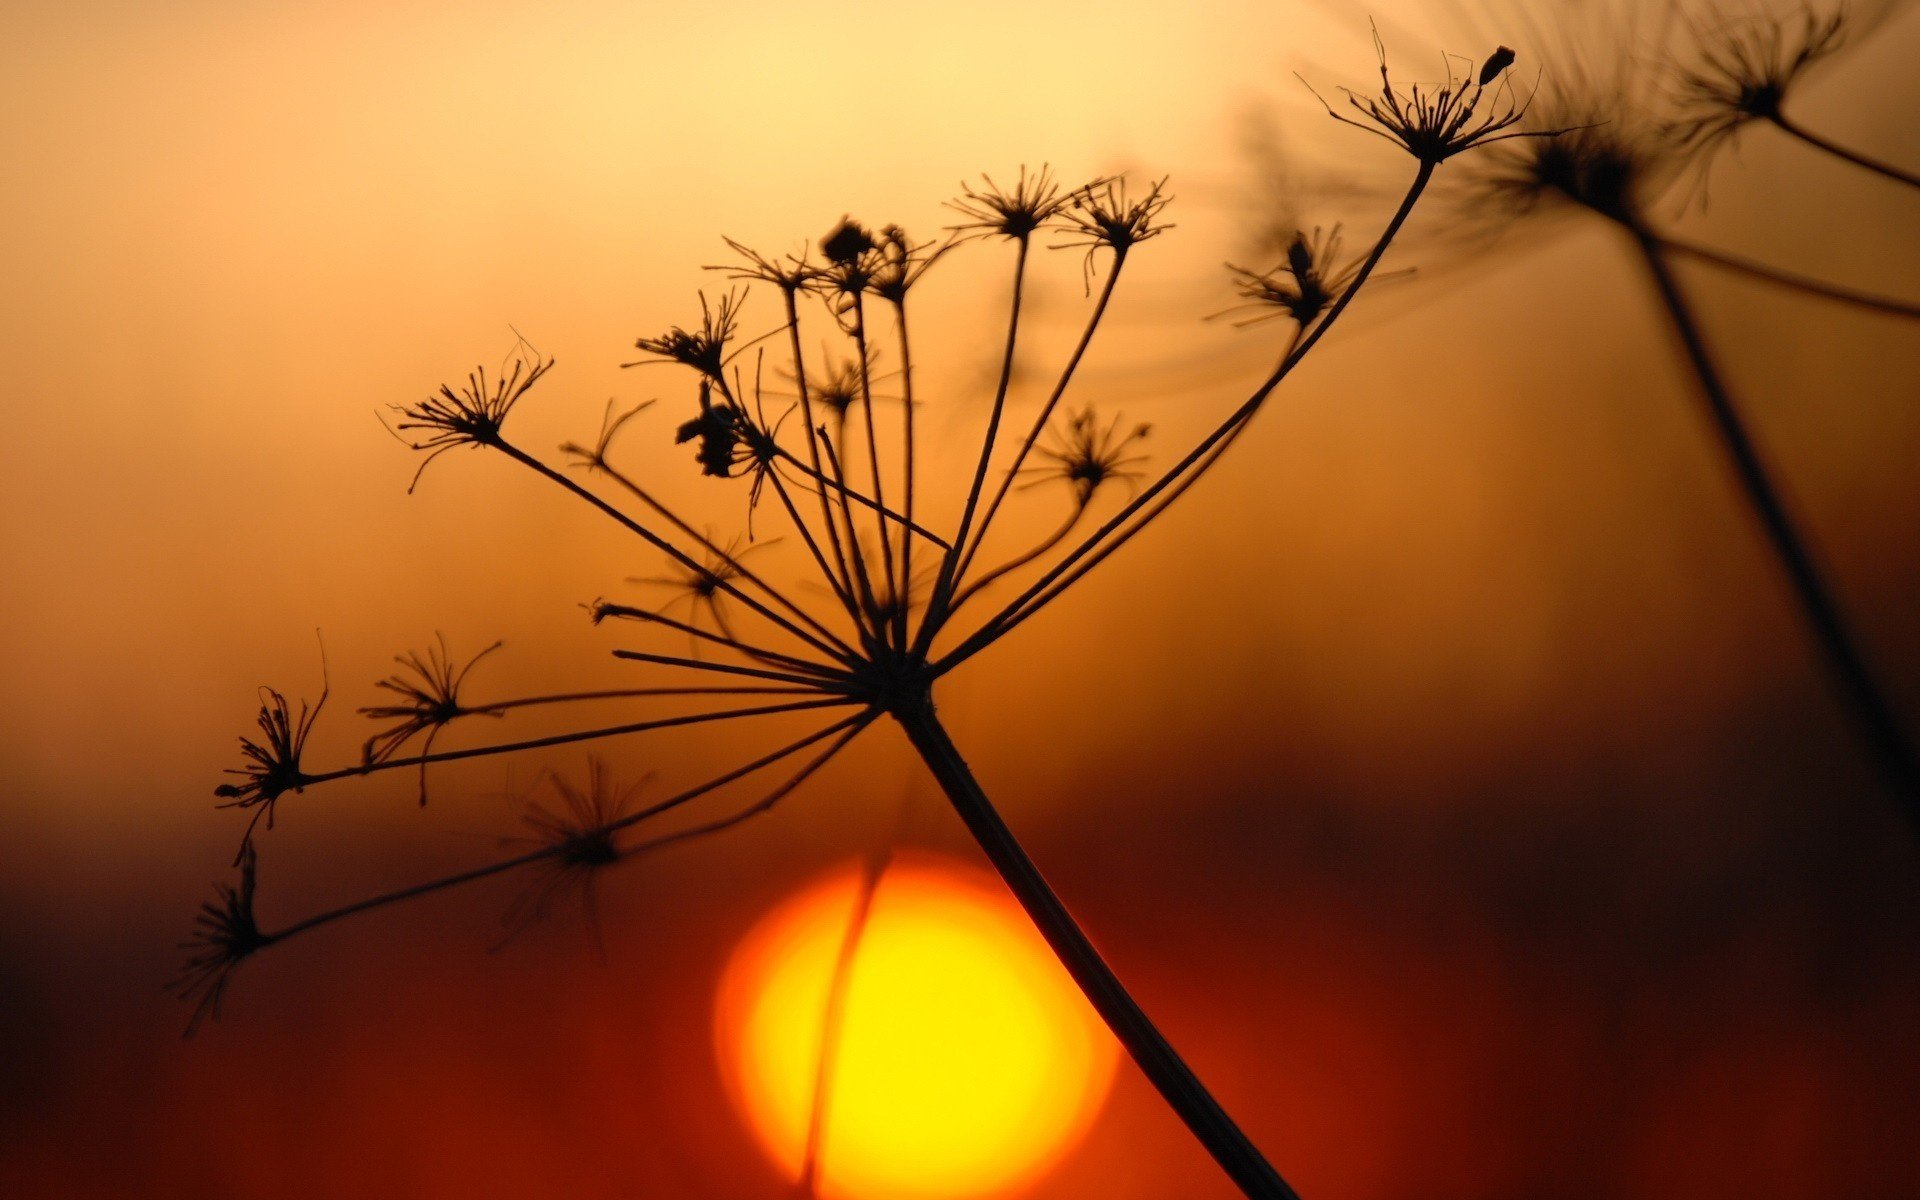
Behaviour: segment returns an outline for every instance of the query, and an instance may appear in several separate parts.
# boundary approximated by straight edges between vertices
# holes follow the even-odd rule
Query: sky
[[[1153,429],[1146,448],[1165,463],[1261,378],[1284,332],[1202,319],[1235,303],[1222,261],[1270,266],[1273,229],[1341,223],[1354,246],[1379,228],[1409,169],[1383,142],[1333,124],[1293,75],[1363,87],[1375,67],[1362,23],[1338,6],[1215,0],[1178,6],[1103,4],[10,5],[0,24],[0,312],[14,349],[0,474],[0,1189],[11,1195],[777,1195],[782,1184],[730,1109],[708,1041],[715,990],[732,947],[783,895],[888,839],[977,863],[966,836],[896,734],[880,729],[773,814],[610,875],[594,930],[564,910],[496,952],[511,882],[399,907],[267,953],[238,975],[225,1019],[183,1042],[187,1008],[162,993],[197,905],[225,878],[243,816],[212,805],[265,684],[310,699],[331,682],[316,757],[352,762],[393,657],[443,634],[461,657],[502,640],[479,679],[496,695],[634,683],[580,606],[664,568],[572,501],[478,452],[448,453],[407,493],[418,460],[375,419],[527,340],[558,364],[514,418],[529,447],[591,436],[607,403],[662,402],[632,437],[633,464],[704,523],[741,528],[742,491],[699,478],[668,434],[692,394],[665,366],[626,370],[634,340],[692,320],[729,236],[776,253],[811,244],[847,214],[934,235],[962,181],[1050,163],[1063,179],[1168,177],[1174,230],[1145,245],[1075,388]],[[1920,1189],[1920,1159],[1901,1136],[1916,1110],[1920,849],[1863,763],[1779,578],[1740,504],[1645,280],[1611,229],[1540,221],[1473,243],[1444,195],[1423,208],[1384,265],[1414,272],[1366,294],[1203,486],[1080,589],[941,686],[940,710],[994,799],[1103,949],[1271,1157],[1307,1196],[1826,1196]],[[1920,713],[1920,329],[1682,266],[1708,337],[1901,709]],[[580,753],[438,772],[424,812],[401,777],[289,797],[263,845],[262,907],[276,922],[493,856],[542,770],[581,770]],[[1913,298],[1920,258],[1913,194],[1757,129],[1660,217],[1686,236],[1827,279]],[[920,379],[932,475],[965,469],[956,447],[981,418],[1008,287],[1005,247],[976,243],[928,276]],[[1105,1110],[1036,1196],[1231,1195],[1125,1064]],[[1802,121],[1911,166],[1919,21],[1897,10],[1795,96]],[[1024,408],[1087,308],[1078,253],[1055,252],[1035,272]],[[748,753],[733,727],[603,750],[626,774],[695,779]],[[1507,38],[1494,17],[1382,3],[1387,35]],[[1037,493],[1014,516],[1036,536],[1056,517]],[[791,538],[764,561],[802,565]]]

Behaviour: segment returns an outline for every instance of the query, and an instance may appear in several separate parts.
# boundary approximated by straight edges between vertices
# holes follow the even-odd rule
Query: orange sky
[[[486,956],[508,888],[384,916],[276,954],[240,979],[234,1019],[181,1047],[178,1006],[153,993],[238,828],[208,797],[264,683],[312,695],[323,631],[336,694],[316,752],[347,760],[389,658],[444,631],[459,651],[508,642],[483,679],[498,693],[632,681],[576,606],[660,566],[497,461],[451,453],[407,496],[414,459],[371,416],[504,353],[518,328],[561,364],[516,419],[536,447],[590,434],[608,397],[688,402],[680,379],[619,369],[635,338],[690,319],[724,233],[778,251],[817,237],[844,212],[934,233],[959,179],[1049,161],[1066,177],[1171,174],[1176,230],[1147,247],[1082,380],[1090,396],[1152,423],[1160,461],[1245,392],[1277,335],[1198,322],[1231,300],[1218,266],[1251,238],[1250,113],[1270,118],[1290,162],[1372,185],[1403,166],[1362,134],[1344,142],[1286,72],[1363,82],[1371,53],[1350,23],[1297,3],[728,5],[12,5],[0,22],[0,318],[14,348],[0,461],[0,863],[0,1062],[3,1192],[329,1195],[391,1183],[397,1196],[570,1186],[581,1194],[772,1194],[702,1055],[711,989],[731,941],[786,888],[879,839],[911,796],[910,839],[964,853],[964,840],[889,730],[775,817],[617,880],[603,965],[570,920]],[[1880,1135],[1911,1123],[1914,997],[1915,853],[1868,784],[1774,577],[1742,518],[1634,268],[1599,229],[1461,264],[1432,213],[1390,263],[1429,269],[1357,306],[1215,477],[1080,593],[974,664],[941,695],[957,740],[1088,923],[1308,1196],[1576,1194],[1559,1163],[1593,1162],[1596,1195],[1809,1195],[1920,1176]],[[1902,703],[1920,714],[1920,330],[1688,272],[1734,379]],[[550,762],[448,771],[423,815],[403,780],[290,799],[271,843],[275,920],[493,854],[517,788]],[[1912,197],[1758,132],[1718,169],[1709,208],[1675,218],[1700,237],[1859,286],[1913,295],[1920,254]],[[1114,1103],[1047,1195],[1224,1195],[1142,1081],[1124,1071]],[[1911,162],[1919,23],[1906,13],[1808,91],[1806,120]],[[991,346],[1005,262],[981,245],[928,285],[927,410],[961,430]],[[660,418],[634,449],[705,521],[738,523],[739,494],[702,489]],[[1083,303],[1075,255],[1057,254],[1034,293],[1040,353],[1070,338]],[[739,743],[707,734],[618,752],[626,768],[727,766]],[[1377,203],[1307,186],[1286,203],[1307,221],[1377,225]]]

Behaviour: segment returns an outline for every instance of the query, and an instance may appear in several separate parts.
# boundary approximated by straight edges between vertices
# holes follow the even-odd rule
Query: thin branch
[[[725,632],[714,632],[653,610],[618,603],[602,602],[593,607],[595,622],[608,617],[658,624],[686,633],[695,638],[733,650],[769,665],[833,680],[845,677],[837,669],[749,644]]]
[[[1349,284],[1319,322],[1303,333],[1267,379],[1225,420],[1143,492],[1078,545],[1023,592],[934,665],[934,674],[943,674],[993,642],[1007,630],[1003,623],[1018,614],[1021,621],[1037,610],[1021,611],[1043,593],[1048,593],[1048,603],[1062,593],[1047,590],[1168,489],[1204,458],[1209,468],[1219,457],[1208,455],[1219,442],[1231,436],[1260,410],[1269,396],[1332,327],[1360,291],[1413,210],[1431,180],[1436,164],[1421,160],[1415,176],[1391,220]],[[1120,540],[1127,540],[1142,527],[1137,525]]]
[[[965,547],[988,471],[1011,380],[1023,303],[1025,276],[1030,249],[1030,237],[1022,236],[1017,239],[1018,244],[1005,343],[996,389],[977,465],[970,484],[952,549],[943,556],[925,617],[915,640],[914,651],[924,655],[939,630],[959,568],[959,547]]]
[[[592,505],[690,571],[705,575],[707,569],[679,549],[579,484],[508,442],[498,440],[492,443],[504,453]],[[851,664],[849,652],[822,639],[769,608],[728,580],[717,579],[717,587],[776,625],[829,657]]]
[[[1798,124],[1776,109],[1766,116],[1778,128],[1809,145],[1855,165],[1911,187],[1920,188],[1920,176],[1902,169],[1884,161],[1843,146]]]
[[[595,463],[597,469],[669,521],[686,536],[714,555],[716,559],[737,575],[753,583],[844,652],[843,656],[853,654],[852,648],[830,629],[813,616],[802,606],[768,583],[723,547],[715,543],[670,510],[628,476],[607,464],[602,458]]]
[[[891,864],[893,853],[890,845],[869,857],[861,873],[852,909],[835,957],[822,1016],[819,1044],[815,1065],[812,1100],[797,1188],[800,1196],[810,1198],[817,1196],[840,1042],[844,1030],[846,1002],[857,951],[868,923],[880,880]]]
[[[1751,259],[1665,236],[1655,238],[1664,250],[1709,264],[1757,281],[1862,308],[1910,318],[1920,318],[1920,304],[1844,287],[1763,264]]]
[[[1784,572],[1852,720],[1882,778],[1914,827],[1920,830],[1920,756],[1851,628],[1811,545],[1803,535],[1720,375],[1710,350],[1655,238],[1635,229],[1635,242],[1698,382],[1710,416],[1749,507]]]
[[[901,359],[901,375],[903,382],[904,515],[910,525],[913,519],[917,481],[916,455],[915,402],[913,387],[913,367],[908,330],[905,296],[903,291],[894,301],[895,324]],[[911,592],[913,578],[912,567],[913,539],[903,533],[901,540],[901,577],[906,585],[906,590],[895,594],[903,596]],[[910,604],[899,604],[895,612],[895,642],[902,648],[906,647]],[[862,363],[863,378],[867,367]]]
[[[471,706],[462,711],[466,714],[481,715],[538,705],[631,698],[708,695],[749,695],[818,694],[818,687],[794,686],[711,686],[701,687],[623,688],[535,696]]]
[[[496,875],[558,855],[564,848],[548,846],[475,868],[376,896],[306,918],[275,932],[262,935],[261,946],[271,945],[344,918]],[[874,718],[865,712],[846,718],[656,804],[608,824],[606,832],[613,832],[659,815],[771,765],[837,733],[863,727]],[[844,737],[836,746],[846,744]]]
[[[1103,319],[1127,259],[1127,247],[1115,246],[1113,263],[1084,329],[1055,386],[1038,413],[1018,452],[1009,467],[978,526],[971,545],[966,548],[957,573],[962,581],[985,540],[999,508],[1012,488],[1014,480],[1045,430],[1049,419],[1061,400]]]
[[[1058,545],[1080,524],[1088,509],[1088,505],[1076,503],[1067,520],[1056,530],[1031,549],[1006,562],[967,584],[958,591],[949,609],[950,613],[958,612],[970,598],[1004,576],[1036,560]]]
[[[733,827],[770,810],[836,755],[855,737],[877,718],[878,713],[869,710],[850,718],[837,727],[844,730],[836,740],[779,788],[748,807],[722,818],[674,832],[634,846],[625,852],[626,857],[648,852],[683,842],[707,836]]]
[[[297,788],[304,788],[345,778],[365,776],[392,769],[498,755],[623,735],[749,717],[794,712],[859,703],[850,697],[834,696],[820,699],[698,714],[689,714],[505,743],[386,760],[328,772],[302,775]]]
[[[643,662],[722,674],[737,675],[808,687],[817,692],[834,692],[842,690],[833,681],[736,664],[716,662],[636,650],[617,649],[611,652],[614,657],[630,661]]]

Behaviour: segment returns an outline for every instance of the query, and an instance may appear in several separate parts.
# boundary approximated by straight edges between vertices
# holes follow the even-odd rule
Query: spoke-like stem
[[[788,319],[789,345],[806,434],[809,462],[816,478],[823,471],[820,444],[823,436],[815,420],[804,360],[796,295],[793,287],[783,288],[783,298]],[[837,591],[848,600],[849,612],[857,627],[863,628],[857,609],[851,605],[852,582],[846,555],[841,543],[831,501],[825,488],[816,488],[827,536],[839,577]]]
[[[814,617],[802,606],[768,583],[742,562],[740,558],[695,529],[625,474],[599,460],[594,467],[667,520],[684,535],[706,550],[736,575],[754,584],[822,636],[850,654],[852,649],[830,629]],[[806,527],[795,519],[803,535],[807,534]],[[777,487],[779,482],[776,474],[774,481]],[[713,574],[703,570],[702,576]]]
[[[986,538],[996,516],[1022,467],[1045,430],[1048,421],[1063,397],[1101,324],[1126,261],[1126,252],[1123,246],[1116,246],[1113,263],[1081,335],[1047,400],[1042,406],[977,526],[972,542],[965,550],[957,574],[962,581]]]
[[[794,712],[859,703],[851,698],[835,697],[697,714],[688,714],[484,746],[388,759],[333,771],[301,775],[298,785],[301,789],[346,778],[365,776],[388,770],[504,754],[651,731],[750,717]]]
[[[1138,513],[1132,521],[1053,583],[1050,587],[1016,610],[1010,610],[997,620],[996,635],[1002,637],[1055,599],[1134,537],[1152,524],[1217,462],[1245,432],[1251,420],[1250,415],[1218,442],[1184,476],[1174,483],[1149,507]],[[1294,352],[1306,330],[1298,327],[1282,356],[1283,360]]]
[[[464,871],[382,894],[302,919],[277,931],[262,934],[261,946],[275,944],[316,928],[359,914],[503,873],[562,854],[563,847],[547,846]],[[603,832],[614,832],[651,819],[785,759],[827,738],[863,727],[874,719],[869,711],[851,716],[779,748],[748,763],[608,824]]]
[[[1860,167],[1911,187],[1920,188],[1920,176],[1884,161],[1843,146],[1806,128],[1776,110],[1767,118],[1781,130],[1813,147]]]
[[[703,576],[708,574],[706,568],[684,552],[562,473],[503,439],[491,443],[502,452],[590,504],[687,569]],[[773,610],[726,579],[716,579],[716,587],[763,617],[827,656],[849,664],[854,660],[848,650],[816,635]]]
[[[1277,367],[1232,414],[1150,485],[1092,534],[1086,538],[998,613],[937,662],[935,674],[944,673],[998,639],[1003,630],[1003,623],[1022,610],[1112,537],[1204,459],[1209,467],[1220,458],[1211,452],[1224,439],[1238,436],[1238,431],[1263,407],[1269,396],[1335,324],[1373,273],[1429,184],[1436,165],[1423,161],[1395,213],[1351,281],[1316,324],[1297,336]],[[1144,526],[1134,526],[1128,538]]]
[[[835,490],[842,498],[873,512],[879,520],[896,522],[943,549],[950,549],[949,543],[934,532],[917,523],[907,521],[902,514],[884,506],[874,499],[863,494],[841,479],[834,478],[824,471],[816,470],[796,457],[782,446],[775,443],[770,448],[777,457],[817,484]]]
[[[854,716],[837,728],[844,730],[829,746],[775,790],[747,807],[723,817],[667,834],[637,845],[627,850],[627,856],[651,851],[714,834],[729,829],[770,810],[834,757],[876,718],[876,714],[869,710]]]
[[[871,648],[857,605],[841,580],[844,567],[833,517],[829,507],[826,518],[829,531],[833,534],[833,551],[842,564],[839,571],[830,563],[812,530],[799,511],[783,478],[778,471],[769,472],[769,481],[788,516],[833,594],[841,604],[862,640]]]
[[[1842,699],[1879,772],[1916,829],[1920,829],[1920,758],[1860,647],[1812,549],[1802,534],[1725,384],[1683,291],[1667,264],[1657,239],[1646,231],[1630,230],[1693,372],[1720,441],[1750,509],[1786,575],[1803,616],[1814,635]]]
[[[1001,578],[1041,557],[1058,545],[1080,524],[1087,511],[1086,503],[1076,503],[1071,513],[1063,524],[1034,547],[967,583],[958,590],[949,610],[950,614],[958,612],[970,598]]]
[[[984,853],[1087,998],[1155,1088],[1245,1196],[1263,1200],[1298,1200],[1297,1195],[1210,1093],[1132,997],[1056,895],[992,805],[938,719],[930,700],[895,713],[896,719]]]
[[[1694,259],[1766,284],[1874,311],[1911,318],[1920,317],[1920,304],[1845,287],[1770,266],[1745,257],[1665,236],[1658,236],[1658,243],[1666,251]]]
[[[711,686],[701,687],[625,688],[534,696],[464,707],[460,711],[460,715],[490,715],[525,707],[552,704],[634,698],[722,695],[818,694],[818,687],[786,686]]]
[[[904,292],[894,300],[895,323],[901,361],[901,376],[903,383],[903,470],[904,484],[903,507],[908,524],[913,522],[917,481],[915,407],[913,365]],[[901,594],[903,602],[896,605],[895,622],[895,642],[903,648],[907,645],[910,602],[913,580],[912,560],[913,538],[903,533],[901,540],[901,575],[905,590]]]
[[[840,490],[842,518],[853,583],[860,601],[859,625],[869,644],[877,647],[884,644],[884,633],[874,628],[872,617],[878,607],[872,579],[847,497],[847,491],[843,486]],[[832,439],[826,436],[823,428],[821,442],[829,469],[844,482],[844,467]],[[843,442],[845,425],[843,420],[841,427]]]
[[[891,530],[886,515],[884,487],[870,378],[871,361],[866,328],[866,311],[863,293],[856,292],[852,298],[855,345],[859,388],[870,476],[877,512],[881,514],[877,522],[883,577],[889,596],[900,596],[900,582],[896,573]],[[877,629],[876,633],[884,643],[892,634],[890,621],[888,627]]]
[[[990,466],[1012,376],[1023,304],[1025,278],[1031,239],[1023,235],[1019,240],[1012,287],[1007,330],[997,384],[976,468],[971,480],[953,546],[943,555],[926,616],[916,637],[914,651],[925,653],[939,629],[957,576],[960,548],[965,546]]]
[[[609,617],[662,625],[686,633],[690,636],[734,651],[774,667],[820,677],[824,680],[837,680],[842,674],[834,668],[753,645],[731,636],[725,630],[715,633],[656,611],[623,604],[603,602],[594,609],[597,620]]]
[[[624,660],[687,668],[693,670],[763,679],[769,681],[809,687],[816,692],[832,692],[841,690],[841,685],[836,681],[731,663],[724,663],[636,650],[617,649],[612,652],[613,656]]]

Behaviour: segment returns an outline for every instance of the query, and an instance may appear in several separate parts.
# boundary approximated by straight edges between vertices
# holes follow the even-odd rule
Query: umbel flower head
[[[481,660],[502,647],[498,641],[476,654],[463,665],[456,666],[442,635],[436,635],[436,643],[424,652],[408,652],[395,658],[401,670],[374,685],[398,698],[398,702],[363,707],[358,710],[362,716],[395,723],[369,737],[363,747],[363,763],[372,764],[388,760],[417,735],[426,734],[421,755],[430,755],[440,730],[458,718],[478,713],[501,714],[463,704],[460,693],[468,675]],[[422,762],[419,780],[419,804],[427,803],[427,764]]]
[[[1012,188],[1003,188],[988,175],[983,174],[980,187],[962,182],[962,195],[947,205],[967,219],[950,228],[960,238],[995,236],[1024,242],[1041,228],[1048,225],[1066,209],[1077,192],[1062,192],[1049,166],[1044,165],[1030,175],[1023,165]],[[1085,187],[1097,186],[1098,181]]]
[[[588,757],[586,786],[580,787],[559,773],[547,777],[561,804],[552,807],[529,799],[519,815],[527,835],[502,838],[503,845],[543,851],[528,887],[510,905],[504,917],[510,936],[549,914],[554,904],[570,896],[579,898],[597,935],[598,918],[594,881],[601,870],[620,861],[623,856],[617,831],[646,779],[622,786],[599,756]]]
[[[651,486],[608,461],[612,437],[638,413],[609,406],[595,446],[562,448],[585,472],[560,471],[492,426],[457,429],[669,560],[674,585],[695,609],[687,621],[656,609],[599,602],[588,610],[607,629],[669,630],[695,637],[714,653],[684,657],[651,645],[613,649],[616,660],[669,675],[664,683],[611,690],[570,689],[488,702],[488,713],[667,700],[674,708],[540,730],[534,737],[401,756],[400,748],[478,709],[460,694],[474,659],[457,669],[445,649],[403,660],[385,689],[399,701],[370,707],[381,722],[356,766],[313,773],[300,764],[312,714],[294,715],[277,693],[263,711],[264,742],[246,742],[252,764],[225,794],[238,803],[268,806],[285,791],[431,763],[520,754],[714,723],[742,733],[742,762],[638,809],[597,763],[581,788],[555,777],[559,805],[529,807],[512,856],[314,915],[275,932],[225,914],[201,968],[369,910],[501,873],[532,873],[533,884],[508,917],[518,925],[576,889],[591,905],[593,880],[642,853],[718,832],[765,813],[801,788],[875,722],[898,723],[938,784],[978,831],[999,820],[937,718],[935,685],[1054,604],[1145,529],[1210,469],[1361,288],[1368,269],[1335,286],[1306,248],[1289,265],[1341,298],[1289,352],[1167,469],[1145,482],[1145,425],[1099,418],[1067,394],[1102,325],[1122,262],[1165,228],[1160,184],[1136,201],[1107,181],[1064,191],[1047,171],[1022,172],[1011,190],[987,182],[958,198],[958,243],[991,236],[1017,243],[997,372],[938,425],[939,454],[925,454],[908,328],[919,282],[948,250],[912,242],[899,228],[842,222],[821,244],[822,268],[745,252],[745,272],[777,284],[780,305],[763,337],[782,334],[804,421],[767,420],[760,372],[735,369],[745,291],[703,304],[701,322],[635,344],[694,373],[699,408],[665,427],[695,446],[700,488],[747,485],[749,522],[762,489],[773,497],[808,588],[763,571],[748,542],[705,533]],[[1099,250],[1108,277],[1036,412],[1008,403],[1023,343],[1031,238],[1043,228]],[[986,835],[981,845],[1023,893],[1078,977],[1125,994],[1017,848]],[[861,428],[814,421],[804,345],[816,328],[853,360]],[[1176,1059],[1138,1053],[1163,1096],[1204,1096],[1204,1088]],[[870,395],[872,357],[881,342],[898,369],[902,403],[877,412]],[[1273,1195],[1279,1179],[1236,1129],[1237,1146],[1216,1156]],[[625,831],[700,800],[727,805],[643,841]],[[995,525],[1003,511],[1045,504],[1061,524],[1035,543],[1030,522]],[[1376,263],[1426,184],[1424,171],[1367,259]],[[770,717],[805,725],[760,745],[745,736]],[[881,321],[867,320],[867,299],[886,302]],[[1018,488],[1014,481],[1065,483],[1065,489]],[[998,581],[1008,592],[983,602]]]
[[[543,360],[523,338],[490,382],[485,367],[475,367],[463,385],[442,385],[435,394],[415,404],[395,406],[394,432],[416,450],[428,451],[408,488],[411,493],[426,469],[440,454],[463,445],[482,446],[499,445],[502,426],[514,406],[555,363],[551,357]]]
[[[628,582],[665,589],[674,594],[658,611],[667,613],[682,605],[687,606],[691,618],[697,623],[702,616],[709,618],[720,633],[732,636],[726,588],[743,577],[745,558],[778,543],[779,538],[752,543],[744,534],[722,541],[709,529],[705,540],[710,548],[705,550],[703,560],[696,566],[689,566],[672,559],[667,560],[669,574],[630,578]]]
[[[253,830],[263,817],[269,830],[273,827],[275,804],[287,791],[300,792],[311,781],[301,765],[308,739],[330,693],[325,681],[323,656],[323,687],[318,700],[310,707],[303,699],[297,717],[284,693],[263,686],[256,724],[261,733],[258,739],[243,735],[239,740],[244,765],[226,772],[240,777],[240,782],[217,785],[214,795],[228,802],[222,806],[254,810],[240,848],[243,855],[248,851]]]
[[[1356,278],[1365,256],[1341,260],[1341,229],[1337,225],[1327,230],[1316,227],[1311,233],[1296,231],[1288,244],[1282,261],[1268,271],[1259,272],[1227,263],[1227,269],[1234,278],[1236,293],[1246,302],[1212,315],[1216,317],[1251,311],[1255,314],[1235,322],[1235,326],[1243,327],[1286,316],[1303,328],[1313,323],[1336,302]],[[1377,278],[1407,274],[1401,271]]]
[[[1025,469],[1037,477],[1021,485],[1026,488],[1053,481],[1066,482],[1071,489],[1078,507],[1084,508],[1105,484],[1124,481],[1131,491],[1148,456],[1136,452],[1152,431],[1148,423],[1127,424],[1117,415],[1103,425],[1091,407],[1070,412],[1049,429],[1049,440],[1035,448],[1041,461]]]
[[[1675,111],[1668,130],[1683,144],[1709,158],[1750,121],[1780,119],[1789,90],[1807,72],[1845,46],[1850,30],[1849,13],[1842,7],[1823,13],[1811,5],[1788,14],[1748,13],[1735,16],[1713,10],[1690,25],[1694,53],[1675,67],[1671,91]]]
[[[169,984],[169,991],[195,1005],[187,1030],[189,1036],[209,1017],[217,1019],[233,974],[240,964],[271,940],[260,930],[253,911],[258,857],[252,844],[243,845],[237,864],[241,875],[238,885],[216,883],[214,900],[202,904],[192,934],[180,946],[189,953],[182,974]]]
[[[1506,219],[1531,215],[1554,204],[1584,210],[1629,227],[1642,227],[1653,200],[1676,175],[1681,163],[1677,144],[1665,132],[1621,109],[1608,121],[1593,117],[1596,101],[1581,101],[1578,108],[1564,101],[1567,120],[1556,123],[1555,136],[1516,142],[1497,147],[1477,160],[1465,178],[1465,204]]]
[[[1513,138],[1550,136],[1549,132],[1520,129],[1528,103],[1515,96],[1508,74],[1516,59],[1515,51],[1500,45],[1474,70],[1456,75],[1454,57],[1446,56],[1447,76],[1443,82],[1397,85],[1391,76],[1385,46],[1376,29],[1373,37],[1382,85],[1377,94],[1363,95],[1346,89],[1347,111],[1343,112],[1314,92],[1331,117],[1397,144],[1429,168],[1476,147]]]
[[[659,361],[672,361],[692,368],[711,380],[725,382],[724,371],[727,361],[727,347],[736,334],[740,307],[745,298],[745,290],[730,291],[711,304],[704,292],[700,292],[701,322],[694,332],[677,325],[661,336],[637,338],[635,347]],[[644,365],[643,360],[620,364],[624,367]]]
[[[1084,248],[1083,280],[1090,285],[1096,253],[1103,248],[1122,260],[1134,246],[1174,227],[1158,218],[1172,198],[1164,191],[1167,180],[1165,176],[1152,184],[1145,195],[1136,199],[1129,196],[1125,178],[1107,179],[1076,190],[1060,213],[1065,240],[1055,244],[1055,249]]]

